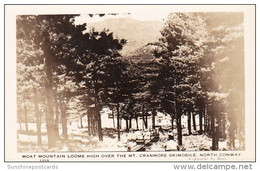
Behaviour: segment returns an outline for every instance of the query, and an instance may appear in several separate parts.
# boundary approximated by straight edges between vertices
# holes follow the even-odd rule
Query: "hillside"
[[[163,26],[163,22],[161,21],[141,21],[127,17],[125,18],[107,19],[101,22],[88,23],[87,27],[93,27],[97,30],[100,31],[104,29],[104,28],[108,29],[112,32],[113,32],[116,37],[127,40],[127,43],[122,51],[122,54],[127,55],[128,55],[148,43],[156,41],[160,35],[160,30]]]

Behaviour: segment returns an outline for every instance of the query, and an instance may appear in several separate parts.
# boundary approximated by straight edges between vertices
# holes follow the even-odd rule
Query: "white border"
[[[85,166],[87,165],[86,169],[87,168],[89,169],[102,170],[114,167],[113,168],[113,170],[122,170],[123,167],[126,170],[132,170],[136,168],[140,169],[141,170],[145,169],[154,170],[172,170],[173,168],[171,163],[166,164],[164,163],[142,163],[135,164],[131,163],[125,164],[126,163],[106,164],[108,163],[96,164],[94,163],[90,164],[89,163],[84,165]],[[184,0],[177,2],[161,0],[162,1],[156,1],[152,0],[146,1],[145,0],[141,2],[144,3],[180,3],[184,4],[186,3],[190,4],[199,3],[201,4],[206,3],[206,4],[213,3],[225,3],[223,4],[228,3],[234,4],[239,3],[243,3],[258,4],[258,1],[254,0],[255,1],[246,0],[248,1],[229,0],[228,2],[225,0],[217,0],[219,1],[214,0],[210,1],[206,0],[199,0],[201,1],[195,0]],[[1,13],[2,15],[3,13],[3,4],[6,3],[13,3],[17,4],[24,3],[22,4],[39,3],[46,3],[51,4],[60,3],[60,1],[50,0],[37,0],[37,2],[32,0],[14,0],[16,1],[8,0],[4,0],[0,2],[2,4]],[[77,168],[77,166],[82,167],[83,165],[83,164],[78,165],[78,163],[74,164],[64,164],[63,162],[63,169],[69,170]],[[113,0],[114,1],[109,1],[109,3],[140,3],[140,1],[136,0],[131,1],[129,0],[122,1],[118,0],[117,1]],[[108,2],[104,1],[90,0],[85,3],[100,3],[102,4]],[[260,168],[259,166],[259,162],[257,162],[253,170],[257,170],[257,168]],[[73,3],[84,3],[82,0],[74,0]],[[69,4],[73,2],[71,1],[67,0],[63,0],[62,3],[66,3]],[[1,170],[6,170],[6,165],[1,165]],[[4,84],[1,84],[1,90],[2,95],[4,94],[3,89]],[[1,99],[2,101],[0,108],[3,109],[4,99]],[[2,58],[1,68],[4,68],[3,55]],[[2,38],[4,37],[3,33],[3,27],[1,27]],[[2,116],[1,123],[3,126],[4,122],[3,117]],[[5,16],[1,15],[1,20],[3,24],[3,19],[4,17]],[[3,49],[4,45],[2,44],[1,48],[1,52],[3,52]],[[259,90],[257,93],[257,100],[259,96]],[[259,117],[257,117],[257,123],[259,123]],[[1,161],[3,161],[3,155],[1,155]],[[257,34],[257,41],[259,40],[259,36]],[[257,62],[257,66],[259,66],[259,59]],[[1,132],[2,138],[3,136],[3,129]],[[3,148],[3,141],[1,144],[2,150]],[[257,19],[259,15],[257,12]],[[258,128],[260,127],[256,127],[259,132]],[[257,151],[257,156],[259,156],[258,153]],[[3,74],[0,75],[3,77]],[[257,73],[259,75],[258,70]]]

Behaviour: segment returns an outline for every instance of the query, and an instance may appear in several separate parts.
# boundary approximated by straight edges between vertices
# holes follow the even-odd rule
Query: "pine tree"
[[[48,139],[48,147],[51,148],[56,146],[56,139],[54,117],[54,109],[53,102],[54,98],[53,85],[53,73],[55,69],[55,63],[60,61],[64,56],[64,45],[70,37],[70,31],[74,28],[73,21],[73,15],[50,15],[28,16],[25,15],[17,17],[17,39],[22,39],[24,42],[24,46],[28,47],[33,46],[34,49],[42,52],[42,54],[33,59],[33,61],[27,61],[33,65],[34,61],[37,61],[44,66],[44,71],[46,75],[45,90],[46,90],[47,108],[46,119]]]
[[[207,33],[204,20],[196,13],[173,13],[169,15],[161,32],[162,36],[159,42],[155,44],[157,47],[154,53],[157,59],[161,66],[159,77],[163,79],[160,82],[160,94],[162,101],[162,105],[163,109],[172,116],[172,118],[176,119],[178,134],[178,143],[181,148],[182,145],[182,136],[181,117],[183,113],[185,113],[183,109],[187,103],[194,104],[194,100],[192,100],[189,96],[195,92],[199,84],[196,80],[198,67],[196,67],[199,60],[203,56],[205,47],[204,44],[207,37]]]

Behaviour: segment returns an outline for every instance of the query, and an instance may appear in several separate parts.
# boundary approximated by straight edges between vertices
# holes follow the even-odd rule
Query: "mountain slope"
[[[124,47],[122,51],[123,56],[124,54],[128,55],[128,54],[133,52],[137,49],[147,44],[148,43],[156,41],[160,36],[160,30],[163,26],[163,22],[161,21],[141,21],[133,19],[129,17],[125,18],[107,19],[101,22],[88,23],[86,27],[94,27],[96,31],[100,31],[104,29],[109,29],[109,31],[114,33],[115,36],[121,39],[126,39],[127,43]]]

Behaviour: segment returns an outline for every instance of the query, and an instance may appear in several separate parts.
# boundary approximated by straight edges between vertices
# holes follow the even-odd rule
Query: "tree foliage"
[[[125,119],[127,132],[132,126],[132,119],[142,118],[143,124],[146,130],[149,126],[147,117],[152,117],[152,128],[155,129],[155,117],[158,112],[162,112],[170,116],[172,125],[171,129],[175,129],[175,122],[178,132],[177,136],[179,148],[181,151],[183,129],[182,120],[183,116],[188,116],[188,133],[191,134],[191,117],[199,116],[199,134],[205,133],[212,138],[212,150],[217,150],[219,137],[229,139],[230,147],[235,148],[235,135],[243,142],[244,128],[243,123],[244,117],[243,108],[244,98],[243,35],[243,27],[242,22],[235,22],[231,19],[220,20],[215,14],[199,13],[171,13],[165,21],[160,37],[157,42],[152,42],[136,51],[132,56],[127,59],[120,52],[128,41],[116,37],[107,28],[100,32],[93,29],[87,30],[87,24],[75,25],[74,21],[75,15],[29,15],[17,16],[17,101],[19,110],[25,116],[19,115],[19,121],[28,120],[31,116],[29,111],[34,111],[38,129],[39,145],[41,141],[41,117],[45,118],[45,122],[47,126],[48,142],[49,148],[56,147],[59,121],[62,125],[64,141],[68,139],[67,122],[68,118],[75,120],[87,116],[88,122],[88,132],[90,136],[97,135],[102,142],[103,138],[101,112],[105,106],[116,112],[117,124],[117,136],[120,141],[121,128],[120,120]],[[26,106],[30,106],[35,105],[33,110],[31,106],[27,111]],[[197,127],[193,118],[194,131]],[[227,18],[234,14],[224,14]],[[225,133],[226,127],[229,133]]]

